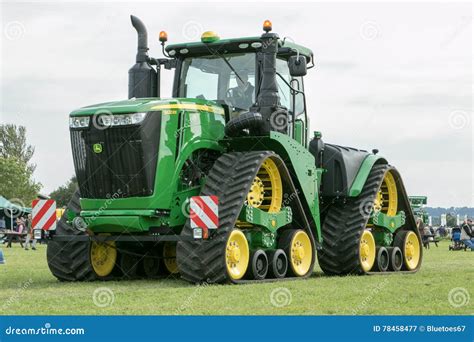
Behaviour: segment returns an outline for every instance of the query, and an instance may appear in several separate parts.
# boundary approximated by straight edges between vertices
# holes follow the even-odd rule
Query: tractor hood
[[[120,114],[129,113],[135,113],[152,111],[173,110],[182,110],[200,112],[209,112],[224,115],[224,108],[216,102],[207,100],[187,98],[169,98],[165,99],[153,98],[139,98],[120,101],[108,102],[93,105],[74,110],[69,116],[82,116],[106,113]]]

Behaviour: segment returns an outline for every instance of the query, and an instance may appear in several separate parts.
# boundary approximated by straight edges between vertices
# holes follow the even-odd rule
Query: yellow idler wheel
[[[396,234],[395,241],[394,245],[400,248],[403,254],[404,264],[404,268],[411,271],[416,269],[419,265],[421,258],[421,249],[420,242],[416,233],[412,231],[401,231]]]
[[[285,230],[279,240],[279,248],[282,248],[288,256],[290,266],[290,270],[292,274],[299,277],[304,276],[311,271],[311,267],[313,263],[313,249],[310,238],[306,232],[302,230],[291,229],[293,230]]]
[[[102,242],[92,241],[90,249],[90,259],[91,265],[93,269],[97,276],[101,277],[105,277],[109,275],[112,271],[114,269],[117,258],[117,253],[116,246],[114,241],[110,241]],[[104,236],[110,236],[110,234],[98,234]]]
[[[368,230],[364,230],[361,236],[359,243],[359,259],[361,267],[363,272],[369,272],[372,268],[374,264],[376,256],[376,247],[375,240],[372,233]]]
[[[165,242],[163,248],[163,253],[164,263],[165,267],[170,274],[175,274],[179,273],[178,264],[177,266],[176,257],[176,243],[174,242]]]
[[[249,262],[250,256],[249,248],[247,240],[245,236],[241,230],[235,229],[231,231],[226,244],[225,259],[226,264],[227,272],[229,276],[232,280],[238,280],[242,278],[245,274],[247,270]]]
[[[271,158],[267,158],[262,164],[253,182],[247,195],[247,205],[269,212],[279,212],[281,209],[283,197],[283,190],[281,176],[277,166]]]

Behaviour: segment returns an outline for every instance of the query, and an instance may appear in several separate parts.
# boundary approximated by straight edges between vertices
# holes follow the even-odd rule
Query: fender
[[[360,194],[365,183],[372,168],[376,163],[387,164],[387,160],[383,157],[374,154],[370,154],[364,159],[350,188],[348,193],[349,197],[356,197]]]

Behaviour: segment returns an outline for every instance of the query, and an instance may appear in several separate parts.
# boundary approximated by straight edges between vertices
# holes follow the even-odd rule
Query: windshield
[[[255,101],[255,53],[243,53],[240,54],[213,55],[209,56],[191,57],[184,59],[181,75],[181,85],[179,91],[179,97],[224,101],[231,106],[237,109],[248,110]]]

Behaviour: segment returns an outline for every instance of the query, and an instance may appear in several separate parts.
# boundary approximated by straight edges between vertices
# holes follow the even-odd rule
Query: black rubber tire
[[[277,249],[268,253],[269,267],[268,278],[284,278],[288,271],[288,259],[285,251],[281,249]]]
[[[245,274],[246,279],[263,280],[267,276],[269,268],[269,261],[266,253],[261,248],[251,253],[248,270],[246,276]]]
[[[383,272],[387,271],[389,267],[389,263],[390,259],[389,254],[387,248],[383,247],[378,247],[377,250],[376,258],[374,266],[373,271]]]
[[[403,254],[400,248],[398,247],[389,247],[387,249],[389,253],[390,260],[389,265],[389,270],[394,272],[398,272],[402,269],[403,261]]]
[[[233,137],[239,136],[244,129],[249,129],[251,133],[259,132],[263,124],[263,119],[261,113],[251,112],[247,112],[239,115],[239,116],[232,119],[226,124],[225,128],[225,132],[226,136]]]
[[[89,258],[90,248],[90,243],[87,241],[56,241],[53,239],[47,243],[47,259],[48,267],[56,278],[62,281],[89,281],[95,279],[95,275],[92,269]],[[86,233],[75,229],[67,223],[66,215],[63,215],[59,221],[55,233],[57,235],[86,235]],[[80,211],[79,191],[76,191],[73,196],[68,205],[66,211],[71,211],[78,215]]]
[[[355,198],[350,198],[344,203],[335,203],[328,211],[322,226],[322,236],[323,238],[322,249],[318,251],[318,261],[321,268],[325,274],[332,275],[359,274],[365,273],[361,266],[359,256],[359,244],[360,238],[365,228],[370,215],[370,211],[362,209],[373,202],[376,194],[383,180],[385,173],[392,168],[385,164],[380,164],[373,167],[359,196]]]

